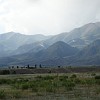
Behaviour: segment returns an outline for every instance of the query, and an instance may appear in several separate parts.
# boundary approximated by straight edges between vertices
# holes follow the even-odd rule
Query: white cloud
[[[100,21],[100,9],[99,11],[100,4],[100,0],[0,0],[0,33],[4,32],[13,31],[22,33],[27,34],[55,34],[63,32],[72,30],[74,28],[90,22]]]

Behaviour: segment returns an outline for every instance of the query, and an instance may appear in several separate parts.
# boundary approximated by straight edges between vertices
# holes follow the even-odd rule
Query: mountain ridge
[[[41,37],[40,35],[36,37],[32,37],[32,35],[23,37],[23,35],[19,36],[21,34],[19,33],[8,33],[10,34],[8,38],[6,35],[5,39],[6,41],[2,42],[0,39],[0,57],[1,55],[0,62],[1,62],[0,65],[4,64],[11,65],[16,64],[20,64],[24,65],[27,64],[31,64],[40,63],[46,65],[60,65],[83,65],[99,65],[100,53],[100,47],[99,49],[100,41],[100,22],[96,23],[90,23],[83,26],[75,29],[70,32],[67,32],[63,33],[50,37]],[[4,35],[2,34],[3,38],[2,39],[4,38]],[[14,38],[9,38],[12,37]],[[9,61],[6,60],[8,59]],[[15,35],[16,34],[18,35]]]

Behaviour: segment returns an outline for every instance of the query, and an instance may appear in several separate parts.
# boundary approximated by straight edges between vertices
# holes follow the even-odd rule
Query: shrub
[[[95,80],[91,79],[89,79],[85,80],[85,81],[87,85],[91,85],[95,84]]]
[[[14,86],[13,87],[17,89],[21,88],[20,87],[20,84],[16,83],[12,85]]]
[[[95,76],[95,79],[100,79],[100,74],[99,76]]]
[[[64,87],[69,91],[73,90],[74,86],[75,88],[75,83],[73,81],[69,80],[68,80],[62,84],[64,85],[62,86],[66,86]]]
[[[68,76],[59,76],[59,80],[62,81],[66,81],[64,80],[68,79]]]
[[[42,79],[42,76],[39,75],[34,78],[39,80]]]
[[[29,86],[30,88],[29,83],[24,83],[22,84],[21,85],[21,89],[23,89],[24,90],[29,88]]]
[[[21,96],[21,92],[17,91],[13,91],[12,96],[12,98],[20,98]]]
[[[12,81],[9,79],[0,79],[0,84],[10,84]]]
[[[49,72],[48,70],[48,73],[52,73],[51,69]]]
[[[47,75],[48,76],[43,77],[44,80],[53,80],[55,77]]]
[[[4,99],[6,96],[5,91],[4,90],[0,90],[0,99]]]
[[[74,74],[69,78],[77,78],[76,74]]]
[[[97,95],[100,94],[100,88],[98,87],[95,91]]]
[[[30,88],[31,88],[33,92],[38,92],[38,84],[40,84],[35,81],[31,81],[33,82],[30,82]]]
[[[73,81],[77,84],[80,84],[81,82],[81,80],[77,78]]]
[[[38,87],[34,87],[36,86],[32,87],[32,91],[34,92],[38,92]]]
[[[94,73],[92,73],[91,76],[96,76],[96,74]]]
[[[16,71],[14,70],[10,73],[12,74],[16,74]]]
[[[53,90],[52,86],[47,86],[46,88],[46,92],[53,92],[54,88]]]
[[[2,70],[0,73],[1,75],[5,75],[10,74],[10,71],[8,70]]]

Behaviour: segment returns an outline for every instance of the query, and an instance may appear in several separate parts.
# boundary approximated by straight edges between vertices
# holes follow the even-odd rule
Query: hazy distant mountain
[[[59,41],[55,43],[48,48],[46,49],[45,54],[46,58],[48,55],[48,58],[59,58],[73,55],[79,50],[77,49],[73,47],[72,47],[64,42],[60,41]]]
[[[79,28],[77,28],[73,30],[70,32],[63,33],[50,37],[51,36],[35,35],[25,35],[17,33],[9,32],[11,33],[1,34],[0,37],[0,57],[2,57],[4,58],[0,58],[0,65],[22,65],[31,64],[29,65],[39,64],[55,66],[62,65],[62,66],[73,65],[73,66],[76,65],[80,66],[83,65],[100,65],[100,24],[99,22],[97,23],[90,23]],[[77,49],[76,48],[76,47],[80,49],[80,51]],[[8,57],[3,57],[4,56],[10,56]],[[13,55],[15,56],[12,56]]]
[[[16,54],[22,54],[30,52],[35,52],[35,53],[39,51],[47,48],[49,46],[41,41],[39,42],[32,43],[30,44],[26,44],[19,47],[19,48],[12,52],[12,54],[18,55]]]
[[[76,65],[100,65],[100,39],[98,40],[97,40],[92,43],[79,52],[74,58],[75,58],[75,62],[71,64]]]
[[[0,44],[3,44],[6,48],[8,50],[12,50],[18,48],[20,46],[25,45],[23,44],[28,44],[36,42],[47,39],[48,37],[43,35],[37,34],[39,35],[26,35],[18,33],[10,32],[9,33],[1,34],[0,35]]]
[[[75,48],[70,46],[67,44],[61,41],[57,42],[52,45],[46,49],[40,51],[36,53],[32,52],[31,52],[24,54],[10,57],[6,58],[0,59],[0,62],[2,59],[2,66],[4,61],[4,64],[7,59],[8,59],[7,65],[8,64],[12,64],[10,65],[15,64],[21,65],[22,63],[22,65],[25,64],[29,64],[34,65],[35,63],[39,63],[46,60],[56,59],[66,57],[71,56],[77,53],[78,51],[79,50]],[[13,60],[14,59],[16,60]]]
[[[38,63],[46,60],[55,59],[62,58],[63,57],[67,57],[73,55],[78,52],[78,49],[74,48],[63,42],[61,41],[59,41],[55,43],[46,49],[38,52],[37,53],[33,53],[32,55],[32,53],[28,53],[22,56],[25,56],[23,57],[24,59],[28,58],[29,59],[25,62],[32,64]]]
[[[75,29],[70,32],[62,33],[52,37],[53,38],[51,38],[45,41],[47,42],[45,43],[52,44],[58,41],[63,41],[74,47],[82,48],[91,43],[95,40],[100,39],[100,22],[96,22],[98,23],[90,23],[81,27]]]
[[[78,38],[68,41],[68,44],[74,47],[76,47],[80,49],[84,48],[86,45],[86,43],[83,39]]]
[[[100,65],[100,39],[95,41],[94,42],[87,46],[82,50],[77,53],[77,54],[73,56],[60,59],[59,57],[59,59],[55,59],[54,61],[54,59],[50,60],[48,60],[40,63],[47,65],[51,65],[55,66],[59,65],[64,66],[71,66],[69,65],[76,66],[91,66]]]
[[[99,22],[97,23],[90,23],[83,26],[79,28],[74,29],[73,31],[69,32],[69,36],[68,35],[67,40],[69,37],[70,40],[73,39],[78,38],[82,39],[88,44],[94,41],[95,40],[100,39],[100,23]]]
[[[11,55],[13,53],[11,52],[17,49],[21,46],[26,45],[37,42],[44,40],[49,38],[49,36],[39,35],[41,34],[35,35],[26,35],[18,33],[12,32],[8,32],[10,33],[0,34],[0,46],[1,48],[0,53],[0,57],[5,56]]]
[[[88,57],[86,58],[91,57],[98,55],[100,55],[100,39],[95,41],[94,42],[87,46],[76,55],[79,57],[84,58]]]
[[[64,33],[60,33],[62,34],[55,35],[48,39],[44,41],[46,43],[50,45],[51,45],[56,42],[60,41],[64,41],[64,37],[65,39],[68,35],[68,33],[66,32]]]
[[[22,54],[30,51],[33,50],[34,52],[37,51],[41,50],[48,47],[54,43],[58,41],[63,41],[68,44],[74,47],[76,47],[80,49],[84,48],[87,45],[91,43],[95,40],[100,39],[100,24],[99,22],[97,23],[90,23],[79,28],[77,28],[71,31],[72,32],[67,32],[63,33],[53,36],[50,38],[50,36],[46,36],[38,34],[39,35],[26,35],[18,33],[11,32],[3,34],[0,34],[0,46],[1,48],[0,53],[0,57],[14,55],[18,54]]]

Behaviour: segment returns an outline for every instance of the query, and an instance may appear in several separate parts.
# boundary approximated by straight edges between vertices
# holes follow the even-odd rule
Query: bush
[[[76,74],[74,74],[69,78],[77,78]]]
[[[92,73],[91,76],[96,76],[96,74],[94,73]]]
[[[0,99],[4,99],[6,96],[5,92],[3,91],[5,90],[0,90]]]
[[[30,87],[28,83],[25,83],[21,84],[21,89],[23,89],[24,90],[29,88]]]
[[[42,79],[42,76],[39,75],[34,78],[39,80]]]
[[[0,84],[10,84],[12,81],[9,79],[0,79]]]
[[[68,80],[62,84],[64,85],[62,86],[66,86],[64,87],[69,91],[73,90],[74,86],[75,88],[75,83],[73,81],[69,80]]]
[[[12,85],[14,86],[13,87],[17,89],[20,89],[20,84],[16,83]]]
[[[96,82],[96,84],[100,85],[100,80],[97,79]]]
[[[33,82],[30,82],[30,88],[31,88],[33,92],[38,92],[38,85],[39,83],[35,81],[31,81]]]
[[[12,74],[16,74],[16,71],[12,71]]]
[[[95,80],[91,79],[93,80],[89,79],[87,80],[85,80],[85,81],[87,85],[91,85],[95,84]]]
[[[5,75],[10,74],[10,71],[8,70],[4,70],[0,71],[0,73],[1,75]]]
[[[99,76],[95,76],[95,79],[100,79],[100,74]]]
[[[47,86],[46,88],[46,92],[53,92],[55,90],[51,87],[53,86]]]
[[[32,87],[32,91],[34,92],[38,92],[38,88],[36,87]]]
[[[19,91],[15,91],[17,90],[13,91],[13,95],[12,93],[13,97],[14,98],[21,98],[21,92]]]
[[[64,80],[68,79],[68,76],[59,76],[59,80],[62,81],[66,81]]]
[[[77,78],[73,81],[77,84],[80,84],[81,82],[81,80]]]
[[[47,75],[48,76],[43,77],[44,80],[53,80],[55,77]]]

